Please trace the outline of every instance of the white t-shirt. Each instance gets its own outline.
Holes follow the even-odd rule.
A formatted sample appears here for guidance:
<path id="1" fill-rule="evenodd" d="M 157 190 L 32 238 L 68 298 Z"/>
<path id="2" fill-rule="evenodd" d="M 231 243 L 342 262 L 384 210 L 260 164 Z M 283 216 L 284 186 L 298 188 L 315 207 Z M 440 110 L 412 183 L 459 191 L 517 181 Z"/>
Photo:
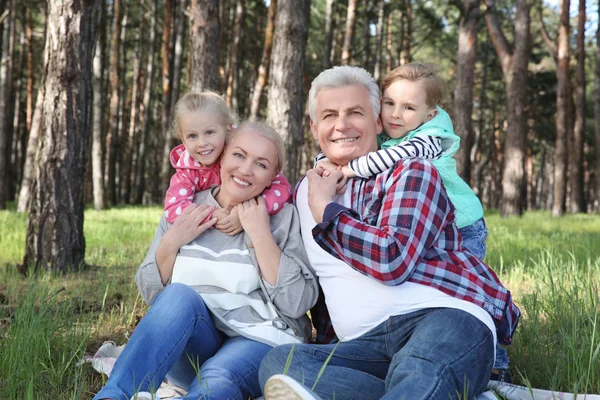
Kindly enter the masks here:
<path id="1" fill-rule="evenodd" d="M 308 180 L 304 178 L 298 189 L 296 206 L 299 212 L 301 223 L 301 232 L 310 262 L 316 272 L 325 295 L 325 300 L 334 329 L 340 341 L 348 341 L 358 337 L 385 321 L 391 316 L 406 314 L 424 309 L 441 307 L 459 309 L 469 313 L 484 323 L 491 330 L 495 343 L 497 339 L 494 323 L 490 315 L 482 308 L 473 303 L 450 296 L 432 287 L 410 282 L 406 282 L 397 286 L 387 286 L 355 270 L 351 266 L 327 253 L 313 240 L 312 231 L 316 224 L 308 205 Z M 351 184 L 348 184 L 345 193 L 336 197 L 334 201 L 347 207 L 351 206 L 350 196 L 352 191 Z"/>

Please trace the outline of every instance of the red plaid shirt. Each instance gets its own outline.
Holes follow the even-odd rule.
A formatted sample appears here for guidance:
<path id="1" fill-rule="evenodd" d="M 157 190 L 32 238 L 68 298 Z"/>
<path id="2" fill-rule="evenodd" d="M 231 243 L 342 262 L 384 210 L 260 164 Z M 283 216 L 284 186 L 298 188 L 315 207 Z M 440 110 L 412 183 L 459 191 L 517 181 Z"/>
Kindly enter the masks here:
<path id="1" fill-rule="evenodd" d="M 345 262 L 356 270 L 386 285 L 399 285 L 406 281 L 433 287 L 451 296 L 471 302 L 481 307 L 491 315 L 496 325 L 498 341 L 509 345 L 521 312 L 513 302 L 510 292 L 504 288 L 493 270 L 462 247 L 462 241 L 455 222 L 455 210 L 447 195 L 437 171 L 430 162 L 416 159 L 409 159 L 397 163 L 395 167 L 369 179 L 354 179 L 349 182 L 352 190 L 350 209 L 332 201 L 326 208 L 322 222 L 314 227 L 312 233 L 317 244 L 328 253 Z M 317 343 L 330 343 L 337 340 L 322 294 L 311 313 L 317 333 Z"/>

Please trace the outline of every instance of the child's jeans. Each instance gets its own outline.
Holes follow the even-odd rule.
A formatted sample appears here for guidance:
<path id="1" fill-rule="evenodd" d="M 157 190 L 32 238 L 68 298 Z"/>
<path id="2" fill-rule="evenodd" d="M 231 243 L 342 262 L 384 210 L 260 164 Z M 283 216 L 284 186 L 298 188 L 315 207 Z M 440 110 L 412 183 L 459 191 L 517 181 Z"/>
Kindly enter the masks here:
<path id="1" fill-rule="evenodd" d="M 458 229 L 462 237 L 462 245 L 472 254 L 483 261 L 486 254 L 486 240 L 488 231 L 484 219 L 482 218 L 471 225 Z M 509 359 L 506 350 L 497 343 L 496 346 L 496 357 L 493 369 L 507 369 L 509 365 Z"/>

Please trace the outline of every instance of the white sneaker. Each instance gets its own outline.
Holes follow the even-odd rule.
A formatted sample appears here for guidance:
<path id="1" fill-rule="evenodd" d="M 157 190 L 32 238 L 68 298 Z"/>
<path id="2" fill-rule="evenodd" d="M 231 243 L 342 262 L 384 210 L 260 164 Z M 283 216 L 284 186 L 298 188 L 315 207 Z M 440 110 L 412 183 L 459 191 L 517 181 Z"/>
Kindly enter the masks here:
<path id="1" fill-rule="evenodd" d="M 264 392 L 265 400 L 317 400 L 318 398 L 304 386 L 289 376 L 278 374 L 269 378 L 266 382 Z"/>
<path id="2" fill-rule="evenodd" d="M 155 394 L 150 393 L 150 392 L 143 391 L 135 394 L 134 395 L 131 399 L 132 400 L 161 400 L 159 396 Z"/>

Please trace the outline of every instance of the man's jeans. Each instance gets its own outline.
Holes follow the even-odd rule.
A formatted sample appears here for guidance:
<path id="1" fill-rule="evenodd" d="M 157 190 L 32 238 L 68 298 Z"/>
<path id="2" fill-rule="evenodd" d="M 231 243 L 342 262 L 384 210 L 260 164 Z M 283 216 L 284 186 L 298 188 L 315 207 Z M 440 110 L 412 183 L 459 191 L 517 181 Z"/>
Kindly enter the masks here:
<path id="1" fill-rule="evenodd" d="M 483 218 L 482 218 L 471 225 L 459 229 L 462 239 L 462 246 L 478 258 L 483 261 L 486 255 L 486 240 L 488 233 L 487 227 Z M 507 369 L 509 366 L 509 360 L 506 349 L 505 349 L 498 344 L 496 344 L 496 357 L 494 365 L 494 369 Z"/>
<path id="2" fill-rule="evenodd" d="M 337 344 L 325 345 L 302 344 L 278 346 L 268 353 L 261 364 L 259 378 L 262 388 L 270 376 L 283 372 L 289 355 L 293 351 L 290 365 L 286 374 L 302 383 L 325 400 L 334 399 L 434 399 L 463 398 L 465 394 L 471 399 L 484 390 L 489 379 L 494 357 L 494 346 L 492 333 L 488 327 L 474 316 L 461 310 L 445 308 L 435 308 L 392 317 L 359 338 Z M 333 351 L 332 356 L 322 375 L 316 383 L 317 377 L 324 363 Z"/>
<path id="3" fill-rule="evenodd" d="M 220 332 L 215 326 L 210 312 L 199 295 L 194 290 L 183 284 L 174 283 L 167 286 L 156 298 L 152 306 L 136 328 L 123 352 L 118 358 L 107 384 L 93 399 L 128 399 L 137 391 L 154 391 L 159 387 L 168 371 L 175 379 L 176 383 L 188 388 L 189 392 L 185 399 L 234 399 L 245 400 L 251 397 L 259 397 L 262 392 L 258 382 L 258 368 L 264 356 L 272 347 L 243 337 L 229 338 Z"/>

